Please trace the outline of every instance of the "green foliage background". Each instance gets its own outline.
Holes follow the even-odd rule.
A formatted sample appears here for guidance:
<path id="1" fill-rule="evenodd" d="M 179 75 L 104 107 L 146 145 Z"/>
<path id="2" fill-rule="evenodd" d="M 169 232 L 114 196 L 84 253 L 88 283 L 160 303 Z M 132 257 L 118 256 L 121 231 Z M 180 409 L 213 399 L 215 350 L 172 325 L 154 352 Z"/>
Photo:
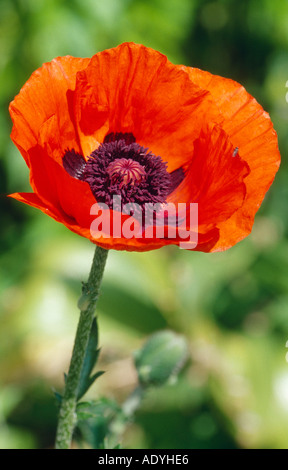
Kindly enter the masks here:
<path id="1" fill-rule="evenodd" d="M 123 401 L 136 384 L 136 376 L 131 353 L 141 346 L 150 333 L 166 327 L 184 333 L 189 342 L 191 358 L 177 383 L 150 391 L 125 435 L 123 445 L 129 448 L 288 448 L 288 365 L 285 358 L 288 335 L 288 284 L 287 195 L 288 103 L 285 98 L 288 91 L 288 2 L 283 0 L 104 0 L 0 0 L 0 194 L 29 190 L 28 171 L 19 153 L 10 141 L 11 122 L 8 113 L 8 105 L 34 70 L 54 57 L 68 54 L 85 57 L 125 41 L 142 43 L 166 54 L 171 61 L 197 67 L 240 81 L 270 114 L 279 137 L 282 166 L 256 218 L 252 235 L 227 252 L 214 254 L 193 253 L 170 247 L 147 253 L 110 252 L 98 311 L 101 349 L 100 367 L 107 371 L 89 392 L 92 398 L 105 395 Z M 53 446 L 57 411 L 52 389 L 62 390 L 63 372 L 67 369 L 78 317 L 76 305 L 82 280 L 86 280 L 93 255 L 94 246 L 38 211 L 3 197 L 0 202 L 0 448 L 48 448 Z"/>

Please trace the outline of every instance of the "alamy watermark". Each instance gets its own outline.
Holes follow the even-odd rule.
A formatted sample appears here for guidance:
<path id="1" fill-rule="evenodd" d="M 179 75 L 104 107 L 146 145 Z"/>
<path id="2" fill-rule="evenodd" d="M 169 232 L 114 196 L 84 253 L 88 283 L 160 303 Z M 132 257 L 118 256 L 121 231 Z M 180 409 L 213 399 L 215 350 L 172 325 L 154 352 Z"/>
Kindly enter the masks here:
<path id="1" fill-rule="evenodd" d="M 176 239 L 180 240 L 179 247 L 185 249 L 194 249 L 198 243 L 198 203 L 168 203 L 158 204 L 147 203 L 142 206 L 135 203 L 128 203 L 122 206 L 121 203 L 121 196 L 114 194 L 112 209 L 104 203 L 95 203 L 91 208 L 90 215 L 96 216 L 90 226 L 90 233 L 94 239 L 102 238 L 123 238 L 130 239 L 134 237 L 148 239 L 156 238 L 161 239 Z"/>

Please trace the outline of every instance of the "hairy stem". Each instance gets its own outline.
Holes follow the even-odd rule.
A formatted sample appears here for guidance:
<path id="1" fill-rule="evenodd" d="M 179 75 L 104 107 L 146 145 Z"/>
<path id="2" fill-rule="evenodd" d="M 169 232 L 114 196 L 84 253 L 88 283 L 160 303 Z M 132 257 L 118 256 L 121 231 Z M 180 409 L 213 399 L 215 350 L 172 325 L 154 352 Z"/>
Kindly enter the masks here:
<path id="1" fill-rule="evenodd" d="M 66 379 L 64 395 L 61 404 L 59 415 L 57 431 L 55 449 L 69 449 L 71 445 L 72 437 L 76 421 L 76 412 L 77 396 L 80 378 L 85 356 L 94 315 L 101 283 L 108 253 L 109 251 L 97 246 L 95 252 L 89 277 L 88 282 L 83 284 L 82 295 L 79 300 L 78 305 L 81 311 L 75 339 L 69 370 Z"/>

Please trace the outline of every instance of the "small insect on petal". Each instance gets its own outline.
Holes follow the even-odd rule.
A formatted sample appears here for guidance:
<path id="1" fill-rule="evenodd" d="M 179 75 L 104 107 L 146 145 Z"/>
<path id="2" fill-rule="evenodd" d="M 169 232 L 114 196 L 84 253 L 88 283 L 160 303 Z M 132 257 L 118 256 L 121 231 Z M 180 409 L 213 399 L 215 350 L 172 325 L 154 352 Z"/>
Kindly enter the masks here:
<path id="1" fill-rule="evenodd" d="M 237 156 L 239 149 L 240 148 L 236 147 L 235 148 L 233 152 L 233 155 L 231 156 L 236 157 Z"/>

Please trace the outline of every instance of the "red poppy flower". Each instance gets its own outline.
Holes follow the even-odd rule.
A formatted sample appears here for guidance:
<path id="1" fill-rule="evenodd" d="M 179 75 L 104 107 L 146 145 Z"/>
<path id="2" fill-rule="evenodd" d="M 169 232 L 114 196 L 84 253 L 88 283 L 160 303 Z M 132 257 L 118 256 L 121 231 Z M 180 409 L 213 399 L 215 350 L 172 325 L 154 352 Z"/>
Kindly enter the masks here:
<path id="1" fill-rule="evenodd" d="M 173 65 L 161 54 L 149 48 L 131 43 L 125 43 L 115 48 L 98 53 L 90 59 L 60 57 L 44 65 L 34 73 L 10 105 L 10 112 L 14 124 L 11 136 L 29 167 L 32 193 L 15 193 L 10 196 L 41 210 L 73 231 L 106 248 L 142 251 L 159 248 L 168 244 L 180 245 L 185 237 L 180 229 L 183 217 L 185 221 L 184 228 L 197 235 L 197 246 L 188 240 L 188 248 L 207 252 L 227 249 L 250 234 L 256 212 L 273 180 L 280 163 L 276 134 L 268 115 L 256 101 L 236 82 L 193 68 Z M 168 232 L 171 223 L 166 214 L 163 218 L 165 227 L 161 237 L 155 230 L 155 213 L 145 208 L 154 203 L 164 210 L 170 202 L 176 209 L 176 233 Z M 134 223 L 133 236 L 128 237 L 110 230 L 116 220 L 131 227 L 131 217 Z M 197 227 L 188 215 L 192 203 L 198 205 Z M 96 213 L 103 215 L 100 223 L 91 231 Z M 139 224 L 145 215 L 149 223 L 139 229 Z M 124 204 L 133 209 L 129 214 L 124 209 Z M 101 205 L 102 211 L 96 212 Z"/>

